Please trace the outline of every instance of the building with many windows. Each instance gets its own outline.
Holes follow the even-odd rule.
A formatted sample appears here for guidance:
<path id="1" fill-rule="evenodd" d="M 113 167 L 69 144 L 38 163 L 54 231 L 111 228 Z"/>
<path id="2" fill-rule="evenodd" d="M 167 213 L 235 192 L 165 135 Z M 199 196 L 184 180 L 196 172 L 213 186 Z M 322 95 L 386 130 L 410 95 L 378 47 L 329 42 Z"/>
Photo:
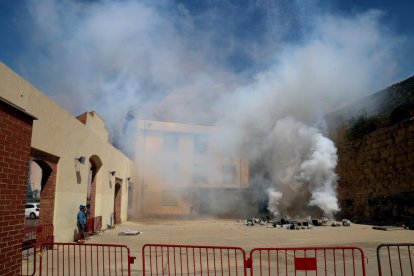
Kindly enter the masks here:
<path id="1" fill-rule="evenodd" d="M 168 122 L 141 120 L 138 123 L 138 131 L 136 149 L 136 159 L 138 179 L 138 183 L 134 183 L 134 205 L 133 210 L 137 211 L 133 217 L 139 213 L 145 216 L 151 215 L 160 216 L 180 216 L 216 215 L 220 216 L 233 215 L 240 209 L 240 205 L 244 203 L 248 186 L 249 175 L 248 162 L 246 158 L 224 155 L 214 144 L 213 137 L 217 130 L 214 126 L 191 125 Z"/>

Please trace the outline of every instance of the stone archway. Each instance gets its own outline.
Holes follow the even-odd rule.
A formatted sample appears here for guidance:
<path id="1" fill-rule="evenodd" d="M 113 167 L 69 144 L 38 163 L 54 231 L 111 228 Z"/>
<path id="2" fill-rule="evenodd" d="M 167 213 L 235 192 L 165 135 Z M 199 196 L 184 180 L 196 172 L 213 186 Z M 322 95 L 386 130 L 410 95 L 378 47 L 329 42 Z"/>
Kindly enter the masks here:
<path id="1" fill-rule="evenodd" d="M 122 188 L 121 190 L 122 184 L 122 180 L 117 178 L 116 178 L 115 182 L 114 197 L 114 210 L 113 214 L 114 218 L 114 224 L 120 224 L 121 222 L 121 212 L 122 192 Z"/>
<path id="2" fill-rule="evenodd" d="M 92 155 L 89 159 L 89 171 L 88 180 L 87 195 L 86 204 L 88 212 L 88 216 L 91 217 L 95 217 L 96 192 L 97 176 L 98 172 L 102 166 L 102 162 L 100 158 L 96 155 Z"/>
<path id="3" fill-rule="evenodd" d="M 57 165 L 60 158 L 51 154 L 43 151 L 33 148 L 31 150 L 31 161 L 36 162 L 42 170 L 41 184 L 40 201 L 40 208 L 39 225 L 46 224 L 53 224 L 54 214 L 54 207 L 55 199 L 56 185 Z"/>

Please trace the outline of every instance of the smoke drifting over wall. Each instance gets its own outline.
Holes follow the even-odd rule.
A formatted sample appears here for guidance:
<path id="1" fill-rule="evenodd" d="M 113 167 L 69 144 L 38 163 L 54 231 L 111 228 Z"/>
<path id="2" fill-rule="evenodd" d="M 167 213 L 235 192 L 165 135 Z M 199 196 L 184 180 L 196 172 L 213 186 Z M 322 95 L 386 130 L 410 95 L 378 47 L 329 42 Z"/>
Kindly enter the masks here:
<path id="1" fill-rule="evenodd" d="M 337 210 L 335 165 L 337 160 L 335 145 L 324 135 L 323 115 L 382 87 L 395 77 L 397 65 L 392 62 L 400 41 L 381 26 L 381 11 L 372 11 L 344 16 L 334 15 L 308 1 L 306 5 L 298 1 L 258 1 L 240 6 L 234 1 L 210 1 L 210 6 L 195 9 L 184 3 L 149 1 L 29 1 L 27 27 L 30 47 L 22 58 L 30 60 L 30 64 L 24 62 L 22 74 L 75 115 L 92 108 L 104 117 L 113 141 L 129 154 L 134 154 L 134 121 L 138 118 L 219 125 L 222 130 L 216 140 L 220 147 L 230 154 L 246 153 L 253 165 L 252 185 L 259 185 L 268 190 L 270 211 L 275 215 L 296 214 L 317 209 L 330 216 Z M 246 10 L 245 14 L 240 14 L 241 9 Z"/>

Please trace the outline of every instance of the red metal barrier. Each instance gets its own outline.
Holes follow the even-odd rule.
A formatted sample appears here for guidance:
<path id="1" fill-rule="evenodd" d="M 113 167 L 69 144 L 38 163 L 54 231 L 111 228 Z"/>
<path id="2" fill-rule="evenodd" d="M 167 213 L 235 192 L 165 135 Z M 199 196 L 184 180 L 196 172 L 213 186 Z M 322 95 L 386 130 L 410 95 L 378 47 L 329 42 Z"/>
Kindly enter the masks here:
<path id="1" fill-rule="evenodd" d="M 90 235 L 95 234 L 100 231 L 101 231 L 102 227 L 102 216 L 97 216 L 99 217 L 93 217 L 88 219 L 87 222 L 87 234 Z"/>
<path id="2" fill-rule="evenodd" d="M 49 242 L 53 242 L 54 238 L 54 228 L 53 224 L 45 224 L 47 225 L 42 225 L 30 227 L 25 227 L 23 242 L 22 249 L 25 250 L 30 248 L 34 246 L 38 247 L 41 243 Z"/>
<path id="3" fill-rule="evenodd" d="M 36 242 L 37 248 L 40 244 L 45 243 L 53 243 L 54 239 L 54 228 L 53 224 L 45 224 L 47 225 L 43 225 L 37 226 L 36 235 Z"/>
<path id="4" fill-rule="evenodd" d="M 400 276 L 409 275 L 414 275 L 414 270 L 413 266 L 414 262 L 414 243 L 397 243 L 395 244 L 382 244 L 377 247 L 377 254 L 378 272 L 379 276 L 386 275 L 402 275 Z"/>
<path id="5" fill-rule="evenodd" d="M 131 266 L 134 262 L 135 258 L 130 256 L 130 251 L 128 247 L 124 245 L 108 244 L 90 244 L 68 243 L 42 243 L 39 261 L 39 271 L 40 275 L 74 275 L 78 276 L 87 275 L 131 275 Z"/>
<path id="6" fill-rule="evenodd" d="M 363 251 L 359 248 L 355 247 L 304 247 L 302 248 L 259 248 L 253 249 L 250 253 L 250 258 L 247 262 L 251 269 L 251 276 L 256 275 L 321 275 L 366 275 Z"/>
<path id="7" fill-rule="evenodd" d="M 22 246 L 22 258 L 21 275 L 34 275 L 36 272 L 36 251 L 40 248 L 41 244 L 53 242 L 54 238 L 54 228 L 52 224 L 48 224 L 46 225 L 30 226 L 25 228 Z"/>
<path id="8" fill-rule="evenodd" d="M 37 226 L 32 226 L 28 227 L 25 227 L 24 232 L 23 242 L 22 249 L 25 250 L 30 248 L 34 246 L 36 242 Z"/>
<path id="9" fill-rule="evenodd" d="M 35 275 L 36 271 L 36 247 L 33 245 L 29 246 L 26 243 L 26 247 L 23 247 L 22 254 L 21 272 L 20 275 L 23 276 L 28 276 Z"/>
<path id="10" fill-rule="evenodd" d="M 143 275 L 204 275 L 246 275 L 246 265 L 245 267 L 246 253 L 242 248 L 236 247 L 207 246 L 179 245 L 147 244 L 142 247 L 142 263 Z"/>

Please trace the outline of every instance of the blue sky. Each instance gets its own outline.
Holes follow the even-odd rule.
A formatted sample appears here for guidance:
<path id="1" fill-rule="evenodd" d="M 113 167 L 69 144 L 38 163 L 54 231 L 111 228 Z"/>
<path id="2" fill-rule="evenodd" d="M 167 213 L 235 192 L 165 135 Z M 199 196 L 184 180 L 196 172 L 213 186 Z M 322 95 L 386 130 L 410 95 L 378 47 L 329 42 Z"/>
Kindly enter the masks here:
<path id="1" fill-rule="evenodd" d="M 284 106 L 272 106 L 298 118 L 313 118 L 358 99 L 414 74 L 412 52 L 414 48 L 414 1 L 361 0 L 357 1 L 279 0 L 196 0 L 155 1 L 121 0 L 117 1 L 51 0 L 23 1 L 0 1 L 0 31 L 3 38 L 0 48 L 0 60 L 41 90 L 74 115 L 93 109 L 103 116 L 110 129 L 113 141 L 122 136 L 132 118 L 141 118 L 198 123 L 218 123 L 228 116 L 228 103 L 238 103 L 241 111 L 253 102 L 258 103 L 272 93 Z M 298 102 L 298 98 L 306 99 L 305 104 Z M 289 108 L 294 102 L 295 108 Z"/>
<path id="2" fill-rule="evenodd" d="M 299 17 L 307 16 L 311 17 L 318 13 L 351 14 L 372 9 L 378 9 L 384 12 L 381 21 L 385 30 L 402 36 L 407 39 L 407 44 L 413 46 L 414 26 L 414 2 L 409 0 L 392 1 L 386 0 L 310 1 L 256 0 L 175 0 L 165 6 L 168 8 L 182 6 L 192 15 L 196 18 L 195 22 L 198 31 L 214 31 L 214 38 L 216 45 L 227 45 L 229 36 L 239 44 L 250 43 L 264 43 L 271 39 L 288 43 L 299 42 L 308 27 L 305 21 L 300 21 Z M 31 79 L 30 75 L 26 75 L 23 69 L 26 63 L 30 63 L 31 54 L 35 60 L 42 57 L 42 49 L 37 49 L 29 37 L 31 30 L 30 14 L 33 10 L 26 0 L 20 1 L 0 1 L 0 31 L 5 38 L 0 45 L 0 59 L 13 69 Z M 263 65 L 263 61 L 256 63 L 244 51 L 242 46 L 227 55 L 222 61 L 236 71 L 244 70 L 248 67 Z M 267 20 L 272 8 L 281 10 L 273 14 L 280 17 L 282 28 L 288 28 L 287 32 L 281 32 L 277 38 L 269 38 L 272 28 Z M 400 77 L 412 74 L 413 62 L 403 58 L 401 62 L 402 70 Z M 61 2 L 81 2 L 98 4 L 106 1 L 88 1 L 74 0 Z M 304 13 L 298 9 L 306 10 L 309 14 Z M 24 61 L 20 60 L 22 56 L 26 57 Z M 140 2 L 151 2 L 149 1 L 136 1 Z"/>

